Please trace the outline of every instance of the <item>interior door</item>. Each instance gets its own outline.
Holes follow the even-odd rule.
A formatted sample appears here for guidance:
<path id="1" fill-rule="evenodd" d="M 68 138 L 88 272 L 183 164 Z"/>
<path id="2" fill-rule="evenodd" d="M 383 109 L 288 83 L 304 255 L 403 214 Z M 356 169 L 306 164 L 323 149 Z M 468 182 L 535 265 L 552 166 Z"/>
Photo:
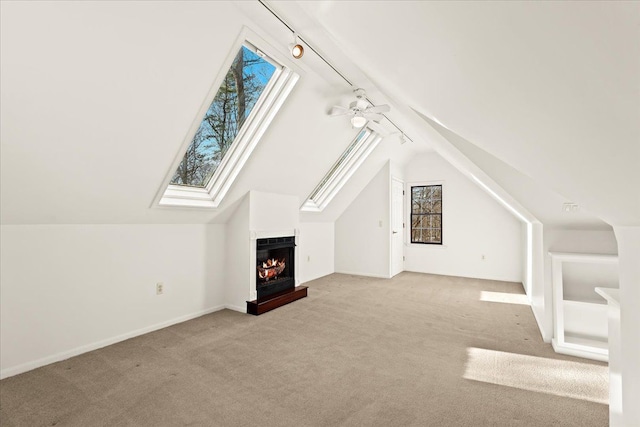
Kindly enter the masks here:
<path id="1" fill-rule="evenodd" d="M 403 220 L 404 194 L 404 183 L 396 178 L 392 178 L 392 188 L 391 227 L 392 231 L 391 242 L 391 276 L 394 276 L 404 270 Z"/>

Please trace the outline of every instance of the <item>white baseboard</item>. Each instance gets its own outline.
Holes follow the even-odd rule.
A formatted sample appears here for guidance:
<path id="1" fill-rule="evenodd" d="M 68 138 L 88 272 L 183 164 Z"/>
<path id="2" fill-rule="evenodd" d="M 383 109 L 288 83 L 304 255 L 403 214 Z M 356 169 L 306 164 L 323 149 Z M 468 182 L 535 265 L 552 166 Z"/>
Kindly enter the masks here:
<path id="1" fill-rule="evenodd" d="M 334 274 L 334 272 L 330 272 L 316 277 L 308 278 L 305 279 L 304 282 L 300 282 L 302 283 L 295 285 L 297 286 L 301 285 L 305 285 L 308 283 L 321 278 L 326 277 L 332 274 Z"/>
<path id="2" fill-rule="evenodd" d="M 353 275 L 369 277 L 378 278 L 390 279 L 391 277 L 387 275 L 383 275 L 367 273 L 358 272 L 342 271 L 337 271 L 334 273 L 342 274 Z"/>
<path id="3" fill-rule="evenodd" d="M 552 341 L 552 346 L 555 352 L 557 353 L 599 361 L 605 362 L 609 362 L 608 349 L 599 348 L 594 346 L 580 344 L 566 343 L 568 342 L 560 343 L 555 337 Z"/>
<path id="4" fill-rule="evenodd" d="M 417 273 L 429 274 L 442 276 L 457 277 L 467 278 L 474 279 L 483 280 L 500 281 L 509 282 L 522 283 L 521 278 L 512 278 L 493 276 L 487 276 L 483 277 L 468 275 L 461 274 L 457 272 L 437 272 L 415 269 L 407 268 L 405 267 L 403 271 Z"/>
<path id="5" fill-rule="evenodd" d="M 246 313 L 246 306 L 244 307 L 227 304 L 222 308 L 224 308 L 239 312 L 247 314 Z"/>
<path id="6" fill-rule="evenodd" d="M 209 314 L 229 307 L 221 305 L 194 313 L 182 316 L 139 329 L 123 334 L 78 347 L 33 361 L 28 362 L 12 367 L 7 368 L 0 370 L 0 379 L 2 379 L 13 376 L 44 366 L 57 362 L 91 351 L 95 350 L 138 336 L 161 329 L 176 324 Z"/>

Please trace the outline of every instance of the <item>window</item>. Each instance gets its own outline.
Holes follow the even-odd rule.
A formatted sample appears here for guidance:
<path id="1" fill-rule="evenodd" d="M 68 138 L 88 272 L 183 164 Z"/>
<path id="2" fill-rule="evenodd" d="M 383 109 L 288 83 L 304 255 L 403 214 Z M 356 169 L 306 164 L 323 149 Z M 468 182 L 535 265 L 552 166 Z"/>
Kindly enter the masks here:
<path id="1" fill-rule="evenodd" d="M 302 211 L 313 211 L 318 212 L 324 209 L 373 150 L 382 138 L 374 131 L 365 126 L 357 135 L 353 141 L 347 148 L 313 191 L 301 208 Z"/>
<path id="2" fill-rule="evenodd" d="M 172 179 L 171 184 L 199 187 L 204 187 L 212 177 L 237 135 L 275 71 L 276 67 L 243 45 L 237 54 L 220 87 L 213 101 L 207 111 Z"/>
<path id="3" fill-rule="evenodd" d="M 442 244 L 442 185 L 427 185 L 423 186 L 411 186 L 411 243 L 432 244 Z"/>
<path id="4" fill-rule="evenodd" d="M 218 83 L 210 94 L 206 110 L 202 111 L 189 136 L 187 148 L 173 166 L 170 181 L 158 203 L 163 206 L 217 207 L 228 190 L 271 121 L 298 79 L 298 75 L 266 55 L 246 40 L 228 61 L 230 65 L 218 79 Z"/>

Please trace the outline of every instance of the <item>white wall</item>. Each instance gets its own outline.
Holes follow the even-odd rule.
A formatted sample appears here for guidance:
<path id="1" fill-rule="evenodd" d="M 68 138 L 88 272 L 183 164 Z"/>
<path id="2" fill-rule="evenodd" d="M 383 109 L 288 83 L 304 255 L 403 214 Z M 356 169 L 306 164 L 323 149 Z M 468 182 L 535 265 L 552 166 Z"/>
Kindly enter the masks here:
<path id="1" fill-rule="evenodd" d="M 335 254 L 334 249 L 335 241 L 334 237 L 335 229 L 333 221 L 325 223 L 301 223 L 299 240 L 296 250 L 299 254 L 299 260 L 298 269 L 300 282 L 304 283 L 335 272 L 334 261 Z"/>
<path id="2" fill-rule="evenodd" d="M 443 186 L 443 245 L 410 244 L 409 227 L 405 230 L 405 270 L 418 272 L 496 280 L 522 282 L 523 261 L 522 252 L 524 245 L 521 227 L 521 222 L 485 192 L 467 178 L 436 153 L 429 153 L 417 157 L 406 166 L 405 171 L 407 207 L 405 215 L 408 217 L 411 184 L 418 185 L 424 183 L 440 181 Z"/>
<path id="3" fill-rule="evenodd" d="M 335 272 L 380 277 L 389 277 L 390 222 L 390 187 L 390 167 L 388 162 L 376 175 L 335 222 Z"/>
<path id="4" fill-rule="evenodd" d="M 255 266 L 252 266 L 250 261 L 251 251 L 255 252 L 255 241 L 251 241 L 249 228 L 250 214 L 250 198 L 248 193 L 238 205 L 232 216 L 226 225 L 226 240 L 225 283 L 224 287 L 225 293 L 225 305 L 231 309 L 242 312 L 246 312 L 246 301 L 251 299 L 251 275 L 255 273 Z"/>
<path id="5" fill-rule="evenodd" d="M 289 195 L 271 193 L 256 191 L 250 191 L 250 221 L 249 226 L 252 231 L 264 231 L 268 232 L 277 231 L 293 231 L 299 227 L 299 212 L 300 201 L 298 197 Z"/>
<path id="6" fill-rule="evenodd" d="M 1 310 L 0 343 L 1 376 L 6 377 L 147 332 L 221 308 L 223 304 L 222 273 L 224 266 L 225 231 L 223 226 L 215 225 L 37 225 L 23 226 L 3 225 L 1 242 L 0 305 Z M 164 282 L 164 295 L 156 296 L 156 282 Z"/>
<path id="7" fill-rule="evenodd" d="M 619 288 L 619 278 L 618 265 L 609 263 L 588 263 L 563 261 L 562 268 L 564 299 L 566 300 L 601 303 L 605 304 L 601 296 L 595 292 L 594 287 Z"/>
<path id="8" fill-rule="evenodd" d="M 616 237 L 613 230 L 582 230 L 572 229 L 544 228 L 544 244 L 546 251 L 561 252 L 593 253 L 604 254 L 617 254 L 617 244 Z M 550 259 L 547 254 L 547 258 Z"/>

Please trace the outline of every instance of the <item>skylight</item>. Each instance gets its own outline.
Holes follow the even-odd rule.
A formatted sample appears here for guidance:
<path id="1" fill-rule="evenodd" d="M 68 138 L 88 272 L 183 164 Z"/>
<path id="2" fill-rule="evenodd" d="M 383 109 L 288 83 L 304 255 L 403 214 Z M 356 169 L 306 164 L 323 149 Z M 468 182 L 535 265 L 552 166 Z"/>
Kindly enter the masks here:
<path id="1" fill-rule="evenodd" d="M 206 113 L 172 179 L 171 184 L 201 187 L 206 185 L 221 162 L 275 71 L 276 67 L 247 48 L 242 46 L 225 76 L 224 80 Z"/>
<path id="2" fill-rule="evenodd" d="M 302 211 L 313 211 L 318 212 L 324 209 L 346 183 L 377 145 L 382 138 L 374 131 L 365 126 L 357 135 L 353 141 L 347 148 L 313 191 L 301 208 Z"/>
<path id="3" fill-rule="evenodd" d="M 246 40 L 228 61 L 224 75 L 219 76 L 216 84 L 209 95 L 206 109 L 202 110 L 190 133 L 187 146 L 174 164 L 169 183 L 159 201 L 159 205 L 168 206 L 217 207 L 259 140 L 299 77 L 296 73 L 269 57 Z"/>

